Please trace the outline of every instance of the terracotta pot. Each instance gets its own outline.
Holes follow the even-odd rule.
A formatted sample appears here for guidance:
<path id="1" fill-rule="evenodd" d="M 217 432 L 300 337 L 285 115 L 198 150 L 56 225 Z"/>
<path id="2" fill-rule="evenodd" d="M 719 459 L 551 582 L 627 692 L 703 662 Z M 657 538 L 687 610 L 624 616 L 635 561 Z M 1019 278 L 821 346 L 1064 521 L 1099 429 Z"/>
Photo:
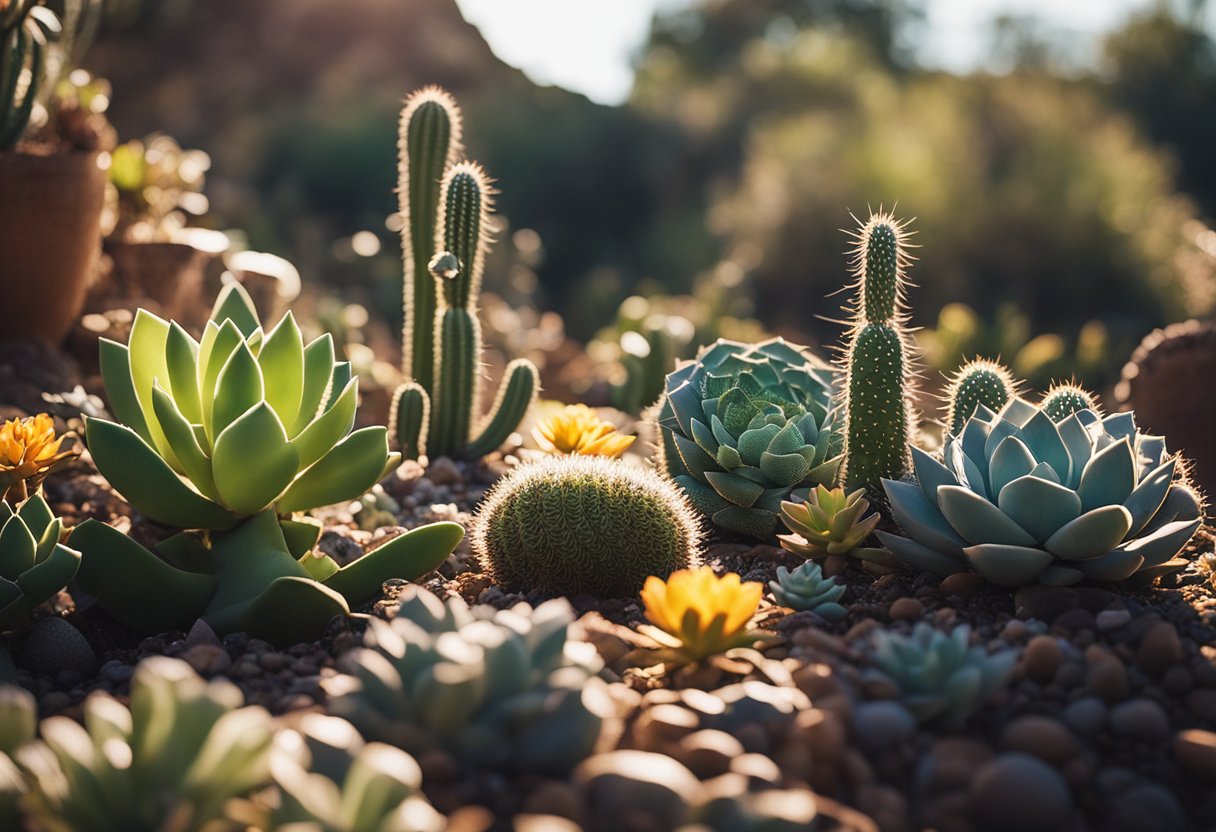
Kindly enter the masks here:
<path id="1" fill-rule="evenodd" d="M 57 346 L 69 332 L 81 310 L 89 285 L 95 274 L 100 247 L 100 224 L 107 174 L 99 165 L 99 152 L 69 152 L 42 156 L 10 152 L 0 154 L 0 291 L 5 299 L 5 324 L 0 330 L 0 338 L 7 340 L 41 340 Z"/>
<path id="2" fill-rule="evenodd" d="M 184 315 L 200 302 L 207 267 L 217 258 L 214 253 L 200 250 L 184 243 L 166 242 L 125 242 L 106 240 L 105 250 L 112 260 L 113 266 L 101 296 L 90 301 L 91 306 L 97 304 L 109 309 L 118 304 L 135 307 L 148 305 L 146 301 L 152 301 L 162 317 L 182 321 Z"/>

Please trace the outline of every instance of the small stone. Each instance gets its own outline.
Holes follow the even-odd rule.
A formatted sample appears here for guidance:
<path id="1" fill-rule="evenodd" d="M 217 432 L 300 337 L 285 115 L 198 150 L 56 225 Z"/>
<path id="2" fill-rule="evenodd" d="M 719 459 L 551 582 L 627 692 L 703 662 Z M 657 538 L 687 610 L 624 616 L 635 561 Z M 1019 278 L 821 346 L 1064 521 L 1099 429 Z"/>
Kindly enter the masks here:
<path id="1" fill-rule="evenodd" d="M 916 722 L 906 709 L 894 701 L 882 700 L 873 702 L 865 702 L 856 707 L 853 718 L 853 728 L 860 744 L 867 752 L 876 753 L 900 744 L 910 739 L 916 732 Z"/>
<path id="2" fill-rule="evenodd" d="M 633 732 L 635 740 L 641 749 L 656 751 L 662 750 L 667 743 L 677 742 L 697 729 L 699 720 L 695 712 L 675 704 L 660 704 L 646 709 L 637 720 Z"/>
<path id="3" fill-rule="evenodd" d="M 1065 587 L 1053 587 L 1038 585 L 1029 585 L 1017 590 L 1014 600 L 1017 617 L 1024 619 L 1035 618 L 1050 624 L 1063 613 L 1079 607 L 1079 599 L 1075 592 Z"/>
<path id="4" fill-rule="evenodd" d="M 1115 609 L 1111 610 L 1104 610 L 1098 613 L 1096 617 L 1097 626 L 1100 631 L 1105 633 L 1120 629 L 1130 623 L 1132 619 L 1131 613 L 1125 609 Z"/>
<path id="5" fill-rule="evenodd" d="M 63 618 L 49 617 L 40 620 L 33 625 L 22 649 L 20 664 L 32 674 L 54 678 L 64 670 L 73 670 L 82 677 L 90 678 L 98 671 L 98 660 L 92 648 L 82 634 Z"/>
<path id="6" fill-rule="evenodd" d="M 1096 697 L 1085 697 L 1069 704 L 1065 709 L 1063 715 L 1064 722 L 1075 732 L 1083 736 L 1092 736 L 1102 729 L 1106 723 L 1108 712 L 1106 704 L 1100 699 Z"/>
<path id="7" fill-rule="evenodd" d="M 745 754 L 743 746 L 735 737 L 726 732 L 712 729 L 706 729 L 690 734 L 679 741 L 675 755 L 677 759 L 691 770 L 699 779 L 705 780 L 730 772 L 732 758 Z"/>
<path id="8" fill-rule="evenodd" d="M 1176 628 L 1168 622 L 1162 621 L 1151 626 L 1144 635 L 1136 652 L 1136 663 L 1150 674 L 1159 676 L 1173 666 L 1181 664 L 1186 659 Z"/>
<path id="9" fill-rule="evenodd" d="M 1109 807 L 1109 814 L 1101 828 L 1106 832 L 1175 832 L 1190 826 L 1177 799 L 1170 791 L 1154 783 L 1140 782 L 1130 789 L 1117 793 Z"/>
<path id="10" fill-rule="evenodd" d="M 889 614 L 892 621 L 916 621 L 924 614 L 924 606 L 917 598 L 904 597 L 898 599 L 891 604 Z"/>
<path id="11" fill-rule="evenodd" d="M 1056 637 L 1045 634 L 1033 637 L 1027 645 L 1023 657 L 1023 667 L 1026 677 L 1040 684 L 1048 684 L 1054 679 L 1062 657 L 1062 651 Z"/>
<path id="12" fill-rule="evenodd" d="M 978 592 L 983 583 L 983 579 L 978 574 L 971 572 L 959 572 L 948 576 L 942 580 L 939 586 L 940 590 L 948 596 L 954 595 L 964 600 L 968 600 Z"/>
<path id="13" fill-rule="evenodd" d="M 104 683 L 111 688 L 115 688 L 129 682 L 134 672 L 133 667 L 118 660 L 109 660 L 102 665 L 98 675 Z"/>
<path id="14" fill-rule="evenodd" d="M 1188 710 L 1201 719 L 1210 722 L 1216 722 L 1216 689 L 1208 688 L 1202 688 L 1191 691 L 1185 698 L 1185 703 Z"/>
<path id="15" fill-rule="evenodd" d="M 1095 660 L 1091 657 L 1086 675 L 1086 686 L 1107 702 L 1112 703 L 1123 700 L 1128 694 L 1128 681 L 1126 669 L 1122 661 L 1112 654 L 1106 653 L 1098 653 Z"/>
<path id="16" fill-rule="evenodd" d="M 900 832 L 909 828 L 908 819 L 908 802 L 899 791 L 889 786 L 874 784 L 863 786 L 857 796 L 857 805 L 860 810 L 877 824 L 878 828 L 890 832 Z"/>
<path id="17" fill-rule="evenodd" d="M 575 770 L 572 781 L 583 788 L 588 818 L 619 818 L 627 807 L 629 815 L 629 826 L 645 829 L 674 829 L 681 825 L 688 808 L 701 790 L 701 784 L 692 772 L 677 761 L 665 755 L 634 750 L 619 750 L 596 755 L 585 760 Z"/>
<path id="18" fill-rule="evenodd" d="M 1002 629 L 1000 635 L 1001 639 L 1011 644 L 1016 644 L 1024 640 L 1027 634 L 1027 630 L 1026 623 L 1019 619 L 1014 618 L 1008 621 Z"/>
<path id="19" fill-rule="evenodd" d="M 258 657 L 258 664 L 262 669 L 273 673 L 284 669 L 288 663 L 288 657 L 281 653 L 275 652 L 267 652 Z"/>
<path id="20" fill-rule="evenodd" d="M 217 641 L 216 643 L 198 643 L 190 647 L 183 653 L 182 658 L 196 671 L 201 675 L 208 677 L 226 672 L 232 665 L 232 659 Z"/>
<path id="21" fill-rule="evenodd" d="M 1067 727 L 1055 720 L 1044 716 L 1029 715 L 1016 719 L 1007 726 L 1003 734 L 1004 745 L 1010 750 L 1026 752 L 1055 766 L 1059 767 L 1078 752 L 1077 742 Z"/>
<path id="22" fill-rule="evenodd" d="M 523 804 L 524 814 L 555 816 L 577 821 L 581 815 L 580 799 L 577 789 L 564 781 L 548 780 L 530 791 Z"/>
<path id="23" fill-rule="evenodd" d="M 1073 633 L 1097 630 L 1097 623 L 1094 615 L 1087 610 L 1078 608 L 1066 611 L 1060 615 L 1052 622 L 1052 626 Z"/>
<path id="24" fill-rule="evenodd" d="M 988 832 L 1025 832 L 1029 830 L 1044 832 L 1064 829 L 1071 813 L 1071 798 L 1069 790 L 1061 775 L 1040 760 L 1025 754 L 1013 752 L 1003 754 L 977 771 L 970 787 L 971 811 L 977 827 Z"/>
<path id="25" fill-rule="evenodd" d="M 1170 727 L 1168 717 L 1162 707 L 1150 699 L 1136 698 L 1127 701 L 1113 707 L 1110 714 L 1110 724 L 1113 731 L 1121 737 L 1152 742 L 1162 741 L 1168 736 Z"/>
<path id="26" fill-rule="evenodd" d="M 929 754 L 923 755 L 916 771 L 918 790 L 936 793 L 947 792 L 967 788 L 978 769 L 990 761 L 994 756 L 987 744 L 959 737 L 946 737 L 937 741 Z"/>
<path id="27" fill-rule="evenodd" d="M 1193 774 L 1209 781 L 1216 781 L 1216 732 L 1198 729 L 1190 729 L 1178 733 L 1175 738 L 1174 749 L 1175 755 L 1182 766 Z"/>
<path id="28" fill-rule="evenodd" d="M 438 459 L 431 461 L 426 470 L 426 478 L 436 485 L 453 485 L 464 481 L 460 470 L 453 460 L 447 457 L 439 457 Z"/>

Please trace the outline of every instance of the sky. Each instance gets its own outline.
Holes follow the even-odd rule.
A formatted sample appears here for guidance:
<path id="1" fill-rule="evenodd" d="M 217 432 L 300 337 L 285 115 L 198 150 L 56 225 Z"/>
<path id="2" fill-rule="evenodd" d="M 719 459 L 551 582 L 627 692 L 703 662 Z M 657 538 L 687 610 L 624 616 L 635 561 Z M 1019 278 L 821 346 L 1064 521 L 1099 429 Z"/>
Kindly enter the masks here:
<path id="1" fill-rule="evenodd" d="M 456 0 L 467 20 L 478 27 L 497 56 L 507 63 L 522 69 L 535 83 L 554 84 L 586 94 L 592 100 L 606 104 L 619 104 L 628 96 L 633 80 L 631 57 L 646 39 L 652 16 L 658 8 L 677 7 L 689 0 Z M 975 68 L 984 60 L 985 36 L 990 21 L 999 14 L 1032 15 L 1055 31 L 1076 36 L 1079 49 L 1091 47 L 1102 33 L 1118 25 L 1130 12 L 1152 5 L 1153 0 L 927 0 L 928 32 L 924 58 L 927 64 L 959 72 Z"/>

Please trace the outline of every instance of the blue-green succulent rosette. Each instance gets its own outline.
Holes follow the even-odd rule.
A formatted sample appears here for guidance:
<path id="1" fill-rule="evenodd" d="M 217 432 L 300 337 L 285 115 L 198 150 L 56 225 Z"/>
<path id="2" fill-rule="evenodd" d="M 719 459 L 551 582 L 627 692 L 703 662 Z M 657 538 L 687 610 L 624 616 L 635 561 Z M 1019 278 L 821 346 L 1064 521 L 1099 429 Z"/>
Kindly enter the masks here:
<path id="1" fill-rule="evenodd" d="M 836 371 L 805 349 L 777 338 L 755 344 L 746 344 L 722 339 L 701 351 L 697 358 L 668 375 L 658 420 L 662 436 L 662 454 L 666 469 L 697 509 L 719 528 L 767 541 L 774 538 L 783 501 L 805 497 L 806 490 L 820 484 L 833 485 L 839 469 L 842 442 L 832 405 Z"/>
<path id="2" fill-rule="evenodd" d="M 997 415 L 982 405 L 957 436 L 949 438 L 940 460 L 914 447 L 915 482 L 883 481 L 891 511 L 906 536 L 877 532 L 883 543 L 906 565 L 942 576 L 971 569 L 998 585 L 1013 587 L 1034 583 L 1066 586 L 1085 580 L 1112 582 L 1134 579 L 1146 582 L 1186 567 L 1187 560 L 1177 557 L 1203 521 L 1202 499 L 1186 482 L 1182 460 L 1167 452 L 1165 438 L 1140 432 L 1130 411 L 1103 416 L 1085 408 L 1057 422 L 1039 408 L 1015 397 Z"/>

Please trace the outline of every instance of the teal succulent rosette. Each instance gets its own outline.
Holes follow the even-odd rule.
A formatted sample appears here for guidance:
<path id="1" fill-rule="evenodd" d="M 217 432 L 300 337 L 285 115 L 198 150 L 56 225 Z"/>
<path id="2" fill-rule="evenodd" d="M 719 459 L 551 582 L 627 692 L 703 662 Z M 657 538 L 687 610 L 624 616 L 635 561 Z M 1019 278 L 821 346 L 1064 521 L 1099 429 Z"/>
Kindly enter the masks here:
<path id="1" fill-rule="evenodd" d="M 835 482 L 839 468 L 842 442 L 832 404 L 836 372 L 806 349 L 776 338 L 753 345 L 721 339 L 701 352 L 697 358 L 668 375 L 658 420 L 666 469 L 697 509 L 721 529 L 770 541 L 776 533 L 782 501 L 805 498 L 807 488 Z"/>
<path id="2" fill-rule="evenodd" d="M 1186 483 L 1181 460 L 1167 452 L 1165 439 L 1138 431 L 1132 412 L 1101 416 L 1086 408 L 1055 422 L 1046 411 L 1015 397 L 997 415 L 982 405 L 957 436 L 949 439 L 940 460 L 914 447 L 915 482 L 883 481 L 890 507 L 905 536 L 877 532 L 882 542 L 906 565 L 943 576 L 970 569 L 996 584 L 1012 587 L 1033 583 L 1068 585 L 1085 580 L 1112 582 L 1133 578 L 1146 581 L 1185 568 L 1187 560 L 1176 557 L 1202 523 L 1202 499 Z"/>

